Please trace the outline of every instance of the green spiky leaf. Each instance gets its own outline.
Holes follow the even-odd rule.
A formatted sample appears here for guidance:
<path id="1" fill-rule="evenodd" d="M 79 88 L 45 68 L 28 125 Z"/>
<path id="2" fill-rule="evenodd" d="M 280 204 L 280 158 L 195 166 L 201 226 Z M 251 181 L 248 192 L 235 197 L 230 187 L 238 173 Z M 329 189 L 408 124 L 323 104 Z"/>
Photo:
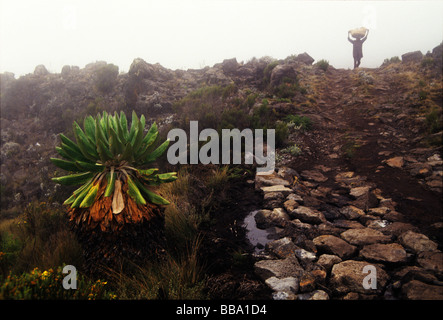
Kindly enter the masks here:
<path id="1" fill-rule="evenodd" d="M 55 149 L 63 159 L 54 158 L 50 159 L 53 164 L 70 173 L 64 176 L 53 178 L 54 182 L 66 185 L 82 185 L 63 203 L 74 208 L 88 208 L 101 196 L 112 197 L 112 211 L 117 215 L 124 207 L 124 202 L 122 197 L 123 183 L 127 183 L 127 194 L 135 200 L 137 204 L 143 205 L 149 202 L 160 205 L 165 205 L 169 202 L 145 187 L 148 185 L 152 186 L 175 181 L 177 173 L 158 173 L 158 168 L 144 169 L 138 168 L 158 159 L 165 151 L 170 143 L 168 139 L 157 147 L 155 145 L 159 135 L 157 126 L 154 122 L 145 135 L 146 118 L 143 114 L 139 119 L 134 111 L 131 115 L 131 124 L 128 128 L 128 121 L 124 112 L 109 114 L 105 111 L 95 117 L 87 116 L 83 122 L 83 128 L 76 122 L 72 123 L 75 142 L 64 135 L 60 133 L 61 145 Z M 100 182 L 104 177 L 106 185 L 104 192 L 98 193 Z"/>

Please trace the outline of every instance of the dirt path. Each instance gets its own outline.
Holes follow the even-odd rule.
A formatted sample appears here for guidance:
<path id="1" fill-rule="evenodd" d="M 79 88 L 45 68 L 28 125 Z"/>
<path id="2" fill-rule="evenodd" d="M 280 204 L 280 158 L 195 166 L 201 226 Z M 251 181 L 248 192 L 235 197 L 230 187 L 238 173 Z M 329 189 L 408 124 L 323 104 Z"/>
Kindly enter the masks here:
<path id="1" fill-rule="evenodd" d="M 396 126 L 390 120 L 380 121 L 380 116 L 384 111 L 383 106 L 390 97 L 393 91 L 379 90 L 388 87 L 385 78 L 376 78 L 379 82 L 372 86 L 372 90 L 363 95 L 360 82 L 362 77 L 370 77 L 371 69 L 358 70 L 345 70 L 341 69 L 328 73 L 324 80 L 325 85 L 319 86 L 319 100 L 323 102 L 317 106 L 315 112 L 326 120 L 316 124 L 316 131 L 304 140 L 311 153 L 309 157 L 294 160 L 291 166 L 299 171 L 311 169 L 317 165 L 323 165 L 332 169 L 328 176 L 332 177 L 339 172 L 352 171 L 359 175 L 367 177 L 367 181 L 373 184 L 380 189 L 385 197 L 392 198 L 398 205 L 398 210 L 402 212 L 408 221 L 416 225 L 424 232 L 430 232 L 429 225 L 436 222 L 440 222 L 442 218 L 442 207 L 441 194 L 431 190 L 403 168 L 391 168 L 382 162 L 390 157 L 411 155 L 410 151 L 422 147 L 413 141 L 416 134 L 403 125 Z"/>

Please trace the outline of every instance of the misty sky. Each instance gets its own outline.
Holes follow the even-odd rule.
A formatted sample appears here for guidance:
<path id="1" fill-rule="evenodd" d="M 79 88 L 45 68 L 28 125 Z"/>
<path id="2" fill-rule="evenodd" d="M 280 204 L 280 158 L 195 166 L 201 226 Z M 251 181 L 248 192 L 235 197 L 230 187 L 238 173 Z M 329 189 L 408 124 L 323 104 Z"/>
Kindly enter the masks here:
<path id="1" fill-rule="evenodd" d="M 336 68 L 353 68 L 352 46 L 346 39 L 348 30 L 356 27 L 365 26 L 371 30 L 363 48 L 364 57 L 360 67 L 378 67 L 384 59 L 420 49 L 424 54 L 443 41 L 443 1 L 318 1 L 274 0 L 180 0 L 172 1 L 104 0 L 0 0 L 0 72 L 9 71 L 18 76 L 32 72 L 37 65 L 44 64 L 50 72 L 60 72 L 63 65 L 76 65 L 82 68 L 88 63 L 102 60 L 118 65 L 121 71 L 127 72 L 134 58 L 140 57 L 149 63 L 158 63 L 171 69 L 203 68 L 235 56 L 239 62 L 266 56 L 282 59 L 292 54 L 307 52 L 316 60 L 326 59 Z"/>

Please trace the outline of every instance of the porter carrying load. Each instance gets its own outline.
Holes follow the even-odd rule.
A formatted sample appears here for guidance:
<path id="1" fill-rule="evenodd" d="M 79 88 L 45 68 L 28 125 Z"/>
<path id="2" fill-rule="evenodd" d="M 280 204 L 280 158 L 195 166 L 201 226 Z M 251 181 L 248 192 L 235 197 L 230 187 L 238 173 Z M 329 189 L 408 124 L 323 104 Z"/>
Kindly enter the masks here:
<path id="1" fill-rule="evenodd" d="M 348 31 L 348 41 L 352 43 L 353 47 L 354 69 L 358 67 L 360 64 L 362 56 L 363 58 L 362 46 L 364 41 L 366 41 L 369 31 L 369 30 L 363 27 L 359 28 L 358 28 L 351 30 Z M 355 38 L 356 39 L 351 39 L 351 36 Z"/>

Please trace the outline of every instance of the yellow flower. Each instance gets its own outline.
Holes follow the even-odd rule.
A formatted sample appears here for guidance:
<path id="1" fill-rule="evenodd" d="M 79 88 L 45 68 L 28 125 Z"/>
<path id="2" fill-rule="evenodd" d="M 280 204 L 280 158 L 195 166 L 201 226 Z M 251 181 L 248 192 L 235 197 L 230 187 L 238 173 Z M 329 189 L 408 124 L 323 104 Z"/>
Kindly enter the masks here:
<path id="1" fill-rule="evenodd" d="M 42 279 L 44 280 L 50 276 L 50 272 L 48 271 L 44 271 L 42 274 Z"/>

